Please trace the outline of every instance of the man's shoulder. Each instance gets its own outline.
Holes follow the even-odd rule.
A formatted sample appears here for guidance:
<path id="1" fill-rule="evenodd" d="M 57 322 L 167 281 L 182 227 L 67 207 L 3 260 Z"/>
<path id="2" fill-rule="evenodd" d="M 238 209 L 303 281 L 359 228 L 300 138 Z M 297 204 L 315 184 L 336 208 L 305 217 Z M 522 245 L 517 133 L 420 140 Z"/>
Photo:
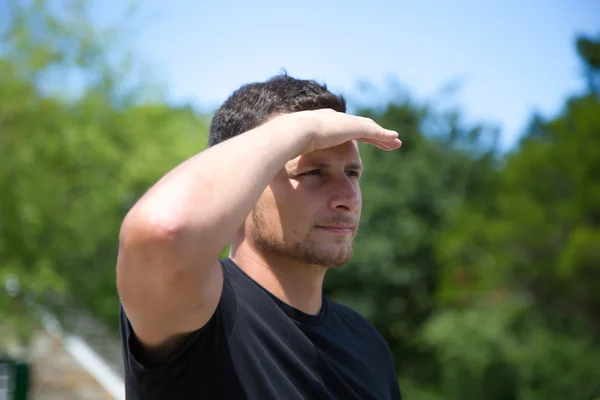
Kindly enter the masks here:
<path id="1" fill-rule="evenodd" d="M 388 360 L 393 363 L 393 357 L 391 348 L 383 335 L 371 321 L 364 315 L 354 309 L 339 302 L 328 300 L 333 312 L 339 317 L 338 322 L 354 332 L 353 336 L 358 337 L 361 343 L 365 346 L 371 350 L 375 350 L 378 355 L 384 359 Z"/>
<path id="2" fill-rule="evenodd" d="M 363 333 L 371 334 L 378 340 L 386 342 L 383 336 L 375 326 L 367 317 L 356 310 L 340 302 L 328 299 L 330 306 L 341 319 L 350 324 Z"/>

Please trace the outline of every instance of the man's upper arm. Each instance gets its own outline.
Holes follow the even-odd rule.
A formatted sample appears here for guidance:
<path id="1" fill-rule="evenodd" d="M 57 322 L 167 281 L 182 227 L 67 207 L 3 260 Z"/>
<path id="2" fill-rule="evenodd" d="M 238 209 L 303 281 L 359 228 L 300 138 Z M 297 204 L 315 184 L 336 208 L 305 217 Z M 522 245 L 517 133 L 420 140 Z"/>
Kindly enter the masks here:
<path id="1" fill-rule="evenodd" d="M 117 284 L 121 303 L 135 334 L 136 339 L 147 357 L 155 360 L 168 357 L 187 336 L 201 328 L 210 320 L 218 305 L 223 286 L 223 274 L 220 262 L 216 260 L 207 266 L 198 262 L 194 266 L 194 260 L 186 259 L 183 252 L 166 241 L 158 240 L 154 245 L 148 243 L 122 242 L 117 263 Z"/>

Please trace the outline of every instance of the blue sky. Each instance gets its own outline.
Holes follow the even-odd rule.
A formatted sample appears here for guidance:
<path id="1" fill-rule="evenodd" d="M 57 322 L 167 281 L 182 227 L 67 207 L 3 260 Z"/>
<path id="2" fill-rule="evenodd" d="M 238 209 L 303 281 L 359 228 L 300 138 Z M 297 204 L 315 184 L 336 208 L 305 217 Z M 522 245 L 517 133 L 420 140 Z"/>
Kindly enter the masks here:
<path id="1" fill-rule="evenodd" d="M 549 116 L 560 110 L 566 95 L 582 90 L 581 68 L 574 49 L 574 38 L 577 33 L 600 34 L 600 0 L 447 1 L 436 0 L 410 1 L 307 0 L 303 2 L 263 0 L 245 1 L 147 0 L 142 3 L 129 30 L 136 34 L 131 38 L 135 51 L 151 65 L 168 90 L 169 98 L 175 102 L 190 102 L 202 108 L 214 108 L 243 83 L 265 79 L 284 68 L 292 75 L 326 82 L 330 88 L 357 99 L 359 81 L 371 82 L 385 92 L 390 77 L 396 79 L 420 102 L 436 97 L 439 91 L 451 81 L 459 82 L 459 90 L 454 94 L 452 104 L 461 106 L 470 121 L 484 120 L 501 127 L 503 146 L 512 144 L 534 109 Z M 119 16 L 123 6 L 116 0 L 110 0 L 95 4 L 93 12 L 100 22 Z"/>

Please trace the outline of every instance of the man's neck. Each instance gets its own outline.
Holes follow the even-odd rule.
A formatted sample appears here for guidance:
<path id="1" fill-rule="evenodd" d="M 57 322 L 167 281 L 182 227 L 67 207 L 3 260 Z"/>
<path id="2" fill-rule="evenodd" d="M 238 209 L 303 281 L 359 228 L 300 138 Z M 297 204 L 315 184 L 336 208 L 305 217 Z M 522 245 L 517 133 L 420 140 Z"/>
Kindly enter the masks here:
<path id="1" fill-rule="evenodd" d="M 322 288 L 326 269 L 320 266 L 312 265 L 270 254 L 263 254 L 257 252 L 244 242 L 232 250 L 230 257 L 243 271 L 272 294 L 291 306 L 305 313 L 315 315 L 321 310 L 322 302 Z"/>

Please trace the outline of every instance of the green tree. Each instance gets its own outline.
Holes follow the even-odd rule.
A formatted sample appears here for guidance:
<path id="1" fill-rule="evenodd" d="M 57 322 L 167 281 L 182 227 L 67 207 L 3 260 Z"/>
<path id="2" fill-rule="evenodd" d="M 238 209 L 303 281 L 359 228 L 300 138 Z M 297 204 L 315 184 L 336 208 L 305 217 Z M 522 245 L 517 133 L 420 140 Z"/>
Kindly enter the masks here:
<path id="1" fill-rule="evenodd" d="M 9 295 L 0 295 L 0 316 L 3 341 L 7 341 L 9 331 L 21 338 L 27 334 L 39 316 L 40 310 L 49 309 L 57 313 L 69 308 L 87 308 L 113 325 L 117 324 L 118 300 L 115 284 L 115 262 L 120 223 L 128 209 L 139 196 L 166 171 L 206 146 L 207 120 L 187 107 L 172 107 L 159 100 L 149 104 L 144 91 L 131 83 L 129 89 L 123 89 L 128 71 L 109 61 L 114 55 L 108 54 L 100 33 L 90 24 L 85 3 L 72 1 L 66 9 L 56 10 L 42 0 L 29 5 L 11 1 L 8 27 L 0 42 L 0 149 L 2 156 L 0 164 L 0 280 Z M 58 88 L 67 87 L 73 74 L 83 78 L 74 92 L 60 92 Z"/>
<path id="2" fill-rule="evenodd" d="M 584 66 L 585 76 L 587 81 L 589 94 L 590 93 L 597 95 L 600 93 L 600 41 L 591 37 L 585 36 L 578 36 L 576 40 L 576 47 L 579 55 L 584 61 Z"/>
<path id="3" fill-rule="evenodd" d="M 469 200 L 453 217 L 453 222 L 442 234 L 436 248 L 444 269 L 438 296 L 440 310 L 428 323 L 425 338 L 439 356 L 453 354 L 452 358 L 442 357 L 441 371 L 450 371 L 461 365 L 475 366 L 468 358 L 495 348 L 493 357 L 488 357 L 476 368 L 479 375 L 459 374 L 454 381 L 459 387 L 490 387 L 480 378 L 499 362 L 509 367 L 494 375 L 513 383 L 511 396 L 521 399 L 556 399 L 569 398 L 586 399 L 600 395 L 600 389 L 593 365 L 600 365 L 600 327 L 597 316 L 600 310 L 600 162 L 600 101 L 592 86 L 588 92 L 568 99 L 562 112 L 548 120 L 535 115 L 528 131 L 514 150 L 505 156 L 498 177 L 496 193 L 484 202 Z M 577 43 L 589 77 L 599 72 L 594 53 L 584 49 L 597 49 L 600 41 L 578 38 Z M 465 396 L 442 385 L 448 398 L 478 398 Z M 469 346 L 457 347 L 457 341 L 469 336 Z M 481 341 L 493 326 L 494 340 Z"/>

